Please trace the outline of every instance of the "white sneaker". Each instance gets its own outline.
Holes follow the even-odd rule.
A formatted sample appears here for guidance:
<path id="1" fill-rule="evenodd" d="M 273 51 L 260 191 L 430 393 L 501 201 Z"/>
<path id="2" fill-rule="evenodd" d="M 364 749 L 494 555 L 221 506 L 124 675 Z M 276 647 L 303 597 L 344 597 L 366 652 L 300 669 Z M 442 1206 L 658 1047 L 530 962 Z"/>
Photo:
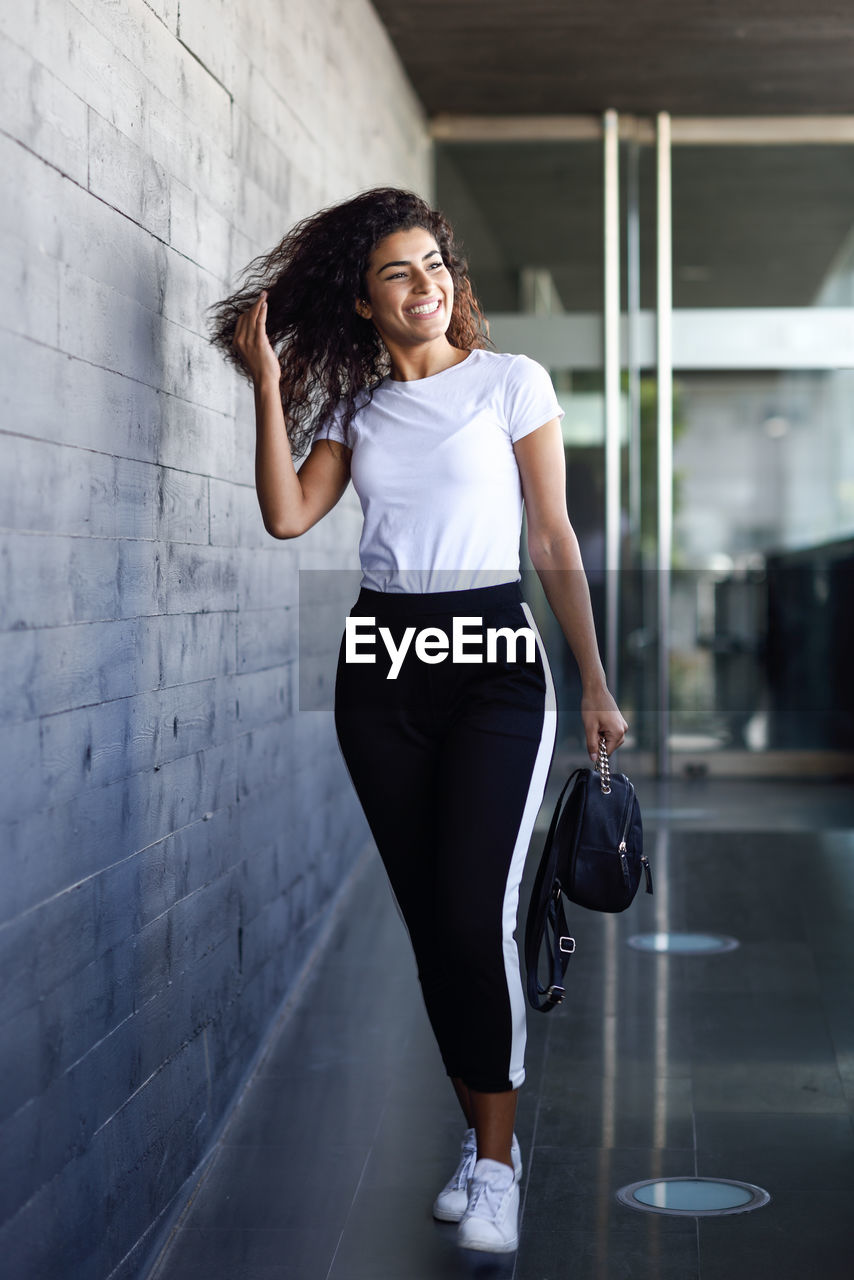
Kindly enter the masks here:
<path id="1" fill-rule="evenodd" d="M 476 1162 L 469 1184 L 468 1204 L 458 1229 L 458 1244 L 463 1248 L 491 1252 L 514 1252 L 518 1247 L 519 1186 L 512 1168 L 502 1163 L 484 1157 Z"/>
<path id="2" fill-rule="evenodd" d="M 463 1137 L 460 1162 L 453 1176 L 435 1199 L 433 1207 L 433 1217 L 443 1221 L 459 1222 L 466 1209 L 468 1198 L 468 1183 L 477 1160 L 475 1128 L 469 1128 Z"/>
<path id="3" fill-rule="evenodd" d="M 455 1173 L 436 1198 L 433 1207 L 433 1216 L 441 1221 L 460 1222 L 466 1210 L 468 1201 L 468 1182 L 472 1175 L 477 1158 L 476 1137 L 474 1127 L 466 1131 L 462 1142 L 460 1163 Z M 522 1163 L 520 1145 L 514 1132 L 512 1139 L 511 1154 L 516 1182 L 520 1182 L 522 1171 Z"/>

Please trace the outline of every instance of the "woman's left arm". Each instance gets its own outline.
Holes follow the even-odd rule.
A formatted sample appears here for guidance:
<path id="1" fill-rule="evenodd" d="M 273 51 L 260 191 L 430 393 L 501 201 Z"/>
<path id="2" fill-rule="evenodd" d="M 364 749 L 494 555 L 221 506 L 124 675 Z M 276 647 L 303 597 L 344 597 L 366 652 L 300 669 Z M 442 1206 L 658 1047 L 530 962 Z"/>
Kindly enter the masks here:
<path id="1" fill-rule="evenodd" d="M 588 752 L 595 763 L 598 757 L 599 734 L 604 734 L 608 756 L 622 744 L 628 726 L 607 687 L 606 676 L 600 659 L 588 585 L 577 540 L 567 513 L 565 459 L 560 421 L 556 418 L 518 440 L 513 446 L 519 468 L 526 511 L 529 555 L 543 585 L 547 598 L 578 664 L 582 682 L 581 712 Z"/>

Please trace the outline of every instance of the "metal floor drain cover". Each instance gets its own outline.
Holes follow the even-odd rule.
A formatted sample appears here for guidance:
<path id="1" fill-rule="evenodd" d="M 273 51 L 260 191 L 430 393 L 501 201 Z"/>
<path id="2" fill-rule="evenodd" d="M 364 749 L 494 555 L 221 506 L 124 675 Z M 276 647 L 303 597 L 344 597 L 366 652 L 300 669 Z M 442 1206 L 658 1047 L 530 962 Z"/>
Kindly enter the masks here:
<path id="1" fill-rule="evenodd" d="M 633 935 L 627 939 L 628 945 L 638 950 L 658 954 L 670 954 L 699 955 L 714 954 L 734 950 L 740 945 L 737 939 L 726 935 L 686 932 L 659 932 Z"/>
<path id="2" fill-rule="evenodd" d="M 681 1216 L 718 1216 L 748 1212 L 763 1206 L 770 1201 L 770 1193 L 755 1185 L 735 1180 L 686 1177 L 647 1179 L 629 1185 L 617 1191 L 617 1199 L 623 1204 L 642 1211 Z"/>

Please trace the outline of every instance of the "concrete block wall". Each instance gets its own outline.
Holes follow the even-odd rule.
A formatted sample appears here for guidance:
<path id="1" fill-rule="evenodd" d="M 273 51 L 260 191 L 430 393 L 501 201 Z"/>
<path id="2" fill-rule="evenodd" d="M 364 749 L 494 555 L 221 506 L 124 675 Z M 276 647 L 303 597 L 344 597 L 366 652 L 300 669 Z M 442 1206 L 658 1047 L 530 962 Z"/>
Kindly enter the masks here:
<path id="1" fill-rule="evenodd" d="M 3 464 L 0 468 L 0 842 L 0 1255 L 14 1280 L 120 1280 L 141 1274 L 315 939 L 333 894 L 369 837 L 338 753 L 330 713 L 298 711 L 297 682 L 297 570 L 354 564 L 360 513 L 352 490 L 328 518 L 296 543 L 277 543 L 263 529 L 254 491 L 253 394 L 207 343 L 205 308 L 234 288 L 239 270 L 305 213 L 379 182 L 430 190 L 430 151 L 423 116 L 373 9 L 361 0 L 34 0 L 0 11 L 0 161 L 6 182 L 0 208 L 0 267 L 6 303 L 0 325 Z"/>

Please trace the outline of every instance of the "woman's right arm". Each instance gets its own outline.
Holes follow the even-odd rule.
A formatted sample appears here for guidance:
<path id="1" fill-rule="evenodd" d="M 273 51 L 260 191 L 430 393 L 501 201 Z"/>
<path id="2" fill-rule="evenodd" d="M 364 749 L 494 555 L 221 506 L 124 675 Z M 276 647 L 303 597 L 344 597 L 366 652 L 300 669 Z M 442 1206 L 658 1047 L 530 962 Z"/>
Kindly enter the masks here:
<path id="1" fill-rule="evenodd" d="M 282 539 L 297 537 L 313 526 L 338 502 L 349 482 L 351 451 L 337 441 L 317 440 L 297 473 L 294 465 L 285 423 L 279 387 L 281 373 L 277 357 L 266 335 L 266 292 L 262 292 L 255 304 L 237 320 L 233 345 L 253 379 L 255 392 L 256 436 L 255 470 L 257 495 L 265 527 L 272 536 Z"/>
<path id="2" fill-rule="evenodd" d="M 255 471 L 257 494 L 265 527 L 272 536 L 282 539 L 297 537 L 313 526 L 339 501 L 347 486 L 350 476 L 350 450 L 337 441 L 317 440 L 297 472 L 294 465 L 286 431 L 278 380 L 266 378 L 255 384 L 256 436 Z"/>

